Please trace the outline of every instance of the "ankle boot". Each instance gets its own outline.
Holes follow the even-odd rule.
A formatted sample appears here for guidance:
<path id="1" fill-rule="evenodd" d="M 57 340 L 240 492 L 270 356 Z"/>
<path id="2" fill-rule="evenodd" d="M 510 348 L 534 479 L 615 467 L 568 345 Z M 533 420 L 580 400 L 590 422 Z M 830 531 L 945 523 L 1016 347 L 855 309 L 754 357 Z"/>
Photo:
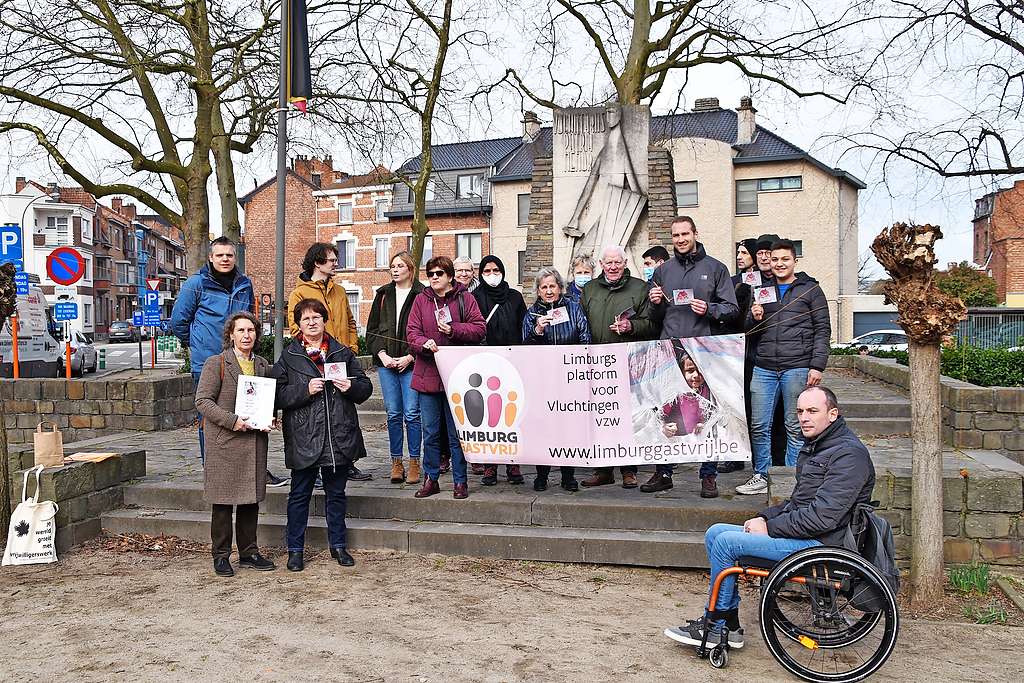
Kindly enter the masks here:
<path id="1" fill-rule="evenodd" d="M 409 484 L 418 483 L 421 478 L 421 472 L 420 459 L 409 459 L 409 467 L 405 479 L 405 483 Z"/>
<path id="2" fill-rule="evenodd" d="M 403 465 L 402 458 L 392 458 L 392 464 L 390 477 L 391 483 L 395 484 L 402 483 L 405 479 L 405 471 Z"/>

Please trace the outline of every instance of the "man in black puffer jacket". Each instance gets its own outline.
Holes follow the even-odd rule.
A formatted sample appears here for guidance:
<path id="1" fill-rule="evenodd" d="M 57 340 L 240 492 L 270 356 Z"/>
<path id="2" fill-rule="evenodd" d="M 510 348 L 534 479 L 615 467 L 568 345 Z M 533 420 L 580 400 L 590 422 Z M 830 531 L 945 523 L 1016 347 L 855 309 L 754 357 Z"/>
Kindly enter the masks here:
<path id="1" fill-rule="evenodd" d="M 806 274 L 796 272 L 797 259 L 795 245 L 787 240 L 781 240 L 772 245 L 772 265 L 775 282 L 773 286 L 756 289 L 747 320 L 747 331 L 759 334 L 754 359 L 754 368 L 749 388 L 751 404 L 751 436 L 754 472 L 749 481 L 735 489 L 738 494 L 749 495 L 766 493 L 768 485 L 767 475 L 771 462 L 771 443 L 773 414 L 780 395 L 782 400 L 787 434 L 786 465 L 794 466 L 803 441 L 796 415 L 796 402 L 803 388 L 817 386 L 820 382 L 829 356 L 831 331 L 828 303 L 818 282 Z"/>

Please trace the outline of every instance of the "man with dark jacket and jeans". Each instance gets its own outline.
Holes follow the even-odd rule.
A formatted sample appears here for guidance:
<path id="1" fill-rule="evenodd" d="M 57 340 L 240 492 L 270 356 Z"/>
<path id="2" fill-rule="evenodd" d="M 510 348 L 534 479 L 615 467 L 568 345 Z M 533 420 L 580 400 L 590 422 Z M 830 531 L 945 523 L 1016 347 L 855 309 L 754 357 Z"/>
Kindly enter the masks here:
<path id="1" fill-rule="evenodd" d="M 856 506 L 870 501 L 875 480 L 874 469 L 869 452 L 840 416 L 836 395 L 824 386 L 805 388 L 799 395 L 796 411 L 800 430 L 805 440 L 796 463 L 796 483 L 791 499 L 767 509 L 742 525 L 714 524 L 705 533 L 705 542 L 710 568 L 711 586 L 721 570 L 734 566 L 739 557 L 747 555 L 777 562 L 800 550 L 818 545 L 841 546 Z M 717 603 L 708 607 L 714 614 L 665 630 L 665 635 L 676 641 L 692 645 L 699 645 L 710 620 L 709 642 L 718 642 L 723 624 L 728 626 L 730 648 L 743 647 L 743 633 L 738 620 L 739 596 L 734 575 L 723 579 L 718 594 Z"/>
<path id="2" fill-rule="evenodd" d="M 787 240 L 781 240 L 772 245 L 772 264 L 775 286 L 756 289 L 747 321 L 748 332 L 759 334 L 754 360 L 753 374 L 749 389 L 751 398 L 751 434 L 754 474 L 746 483 L 736 488 L 737 494 L 750 495 L 766 493 L 768 486 L 768 469 L 771 464 L 771 438 L 773 414 L 780 395 L 783 403 L 787 436 L 786 466 L 794 466 L 803 440 L 796 413 L 797 398 L 805 388 L 817 386 L 821 381 L 830 350 L 830 319 L 827 301 L 818 282 L 806 274 L 796 272 L 797 259 L 795 245 Z"/>
<path id="3" fill-rule="evenodd" d="M 648 297 L 652 305 L 651 314 L 653 320 L 661 325 L 661 339 L 672 339 L 714 335 L 722 325 L 734 317 L 738 310 L 735 293 L 727 266 L 707 255 L 703 246 L 697 239 L 697 229 L 692 218 L 679 215 L 670 226 L 675 256 L 657 267 L 651 279 Z M 656 465 L 655 473 L 641 488 L 641 492 L 650 493 L 672 489 L 673 465 Z M 715 462 L 704 462 L 700 466 L 701 496 L 706 498 L 717 497 L 717 467 Z"/>
<path id="4" fill-rule="evenodd" d="M 602 252 L 600 262 L 602 274 L 584 285 L 581 297 L 581 306 L 588 320 L 592 344 L 621 343 L 653 339 L 656 335 L 656 328 L 649 318 L 649 303 L 647 297 L 647 283 L 629 274 L 625 251 L 621 246 L 609 245 Z M 596 468 L 592 476 L 580 482 L 585 487 L 590 487 L 613 484 L 615 480 L 612 467 Z M 623 488 L 636 488 L 638 467 L 624 466 L 620 468 Z"/>

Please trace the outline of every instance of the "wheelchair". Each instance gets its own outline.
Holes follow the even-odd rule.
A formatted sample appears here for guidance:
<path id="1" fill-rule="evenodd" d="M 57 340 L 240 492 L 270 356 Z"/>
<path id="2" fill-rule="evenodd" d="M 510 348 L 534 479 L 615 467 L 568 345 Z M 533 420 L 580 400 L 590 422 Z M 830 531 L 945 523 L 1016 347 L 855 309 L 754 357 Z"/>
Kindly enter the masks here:
<path id="1" fill-rule="evenodd" d="M 761 596 L 759 612 L 761 634 L 772 656 L 789 672 L 806 681 L 845 683 L 862 680 L 877 671 L 886 661 L 895 647 L 899 628 L 899 617 L 895 594 L 876 568 L 856 553 L 841 548 L 818 546 L 799 551 L 778 562 L 748 556 L 740 557 L 736 566 L 724 570 L 715 577 L 710 594 L 709 605 L 715 606 L 722 580 L 731 575 L 760 578 Z M 696 650 L 699 657 L 707 657 L 714 668 L 727 667 L 729 655 L 728 630 L 724 627 L 717 642 L 708 642 L 709 628 L 705 628 L 702 643 Z M 706 620 L 721 619 L 721 613 L 708 609 Z"/>

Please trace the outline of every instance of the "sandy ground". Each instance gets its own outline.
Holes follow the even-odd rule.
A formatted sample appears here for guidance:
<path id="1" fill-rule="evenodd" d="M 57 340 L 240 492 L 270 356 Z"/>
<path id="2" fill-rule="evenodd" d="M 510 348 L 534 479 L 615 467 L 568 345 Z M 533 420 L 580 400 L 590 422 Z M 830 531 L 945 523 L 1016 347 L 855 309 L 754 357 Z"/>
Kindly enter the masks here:
<path id="1" fill-rule="evenodd" d="M 324 553 L 309 557 L 306 572 L 285 572 L 280 553 L 273 556 L 282 566 L 275 572 L 240 571 L 233 579 L 213 576 L 207 549 L 170 555 L 91 548 L 70 553 L 56 566 L 5 567 L 0 573 L 0 680 L 75 681 L 408 681 L 422 683 L 441 681 L 792 681 L 763 648 L 753 615 L 746 612 L 747 647 L 733 654 L 728 668 L 720 672 L 661 634 L 663 628 L 700 613 L 706 579 L 701 573 L 359 552 L 355 569 L 343 570 Z M 1024 629 L 904 620 L 898 649 L 876 679 L 890 681 L 1008 681 L 1019 672 Z M 747 588 L 745 608 L 754 609 L 753 588 Z"/>

